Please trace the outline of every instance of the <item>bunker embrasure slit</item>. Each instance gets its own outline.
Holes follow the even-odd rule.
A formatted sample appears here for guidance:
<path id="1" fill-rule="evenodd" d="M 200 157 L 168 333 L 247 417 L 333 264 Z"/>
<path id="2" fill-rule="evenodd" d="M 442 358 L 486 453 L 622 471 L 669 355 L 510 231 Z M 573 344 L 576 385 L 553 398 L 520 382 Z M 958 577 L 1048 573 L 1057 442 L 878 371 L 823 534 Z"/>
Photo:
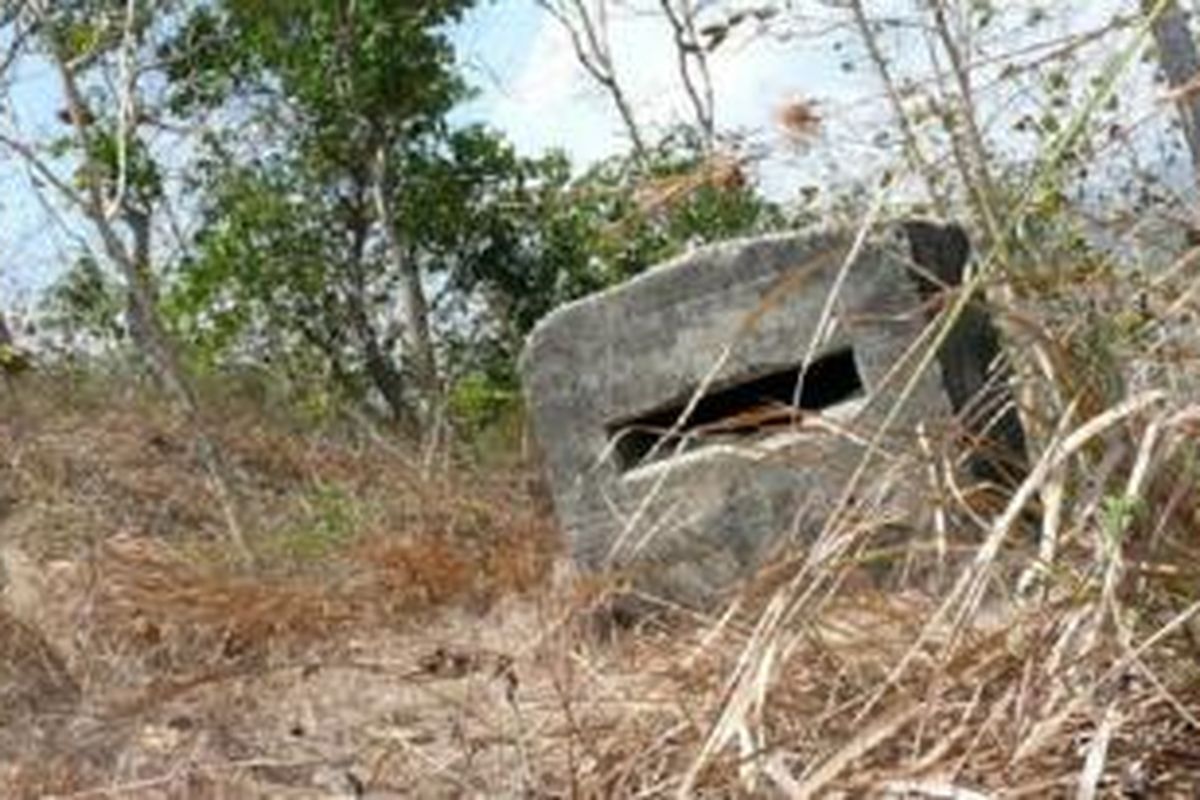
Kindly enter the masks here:
<path id="1" fill-rule="evenodd" d="M 681 441 L 687 440 L 686 448 L 698 447 L 720 438 L 753 436 L 768 430 L 797 422 L 799 413 L 825 410 L 862 396 L 865 390 L 852 348 L 845 347 L 822 355 L 810 362 L 801 382 L 799 365 L 712 390 L 699 401 L 686 421 L 673 436 L 668 436 L 687 407 L 695 390 L 690 390 L 682 400 L 637 417 L 609 424 L 606 429 L 620 469 L 626 472 L 644 463 L 674 455 Z"/>

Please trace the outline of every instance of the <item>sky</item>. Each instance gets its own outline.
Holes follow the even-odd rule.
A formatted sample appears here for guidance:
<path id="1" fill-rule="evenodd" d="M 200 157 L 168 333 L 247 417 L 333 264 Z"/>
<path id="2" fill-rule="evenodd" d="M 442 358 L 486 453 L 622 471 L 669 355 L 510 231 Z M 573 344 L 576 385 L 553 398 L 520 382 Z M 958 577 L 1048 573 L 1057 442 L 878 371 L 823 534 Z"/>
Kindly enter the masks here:
<path id="1" fill-rule="evenodd" d="M 815 0 L 793 0 L 791 18 L 800 22 L 789 31 L 776 26 L 770 36 L 750 23 L 741 27 L 712 56 L 718 129 L 738 132 L 752 151 L 771 154 L 756 165 L 760 186 L 773 198 L 788 201 L 800 188 L 878 173 L 895 158 L 894 140 L 880 141 L 894 127 L 876 75 L 864 62 L 846 10 Z M 452 34 L 469 81 L 478 89 L 477 97 L 455 113 L 460 122 L 484 122 L 504 132 L 522 154 L 535 155 L 552 148 L 565 150 L 579 166 L 629 147 L 610 100 L 578 64 L 563 28 L 530 0 L 484 0 Z M 616 72 L 631 97 L 642 126 L 652 134 L 689 118 L 687 101 L 679 82 L 669 28 L 654 12 L 655 0 L 622 0 L 611 5 L 626 10 L 610 20 Z M 28 187 L 27 176 L 0 155 L 0 308 L 26 304 L 55 277 L 53 266 L 63 263 L 62 249 L 72 246 Z M 52 77 L 28 64 L 18 78 L 14 107 L 24 131 L 54 131 L 57 99 Z M 1035 36 L 1044 39 L 1089 29 L 1129 6 L 1133 0 L 1055 0 L 1056 10 L 1073 9 L 1050 29 L 1038 28 Z M 789 142 L 775 121 L 779 107 L 796 98 L 814 104 L 823 121 L 819 135 L 801 151 Z M 882 36 L 898 72 L 920 72 L 928 66 L 920 38 L 901 26 L 885 27 Z M 1017 23 L 1037 4 L 1027 0 L 997 2 L 1010 23 Z M 751 0 L 709 0 L 700 4 L 712 20 Z M 915 0 L 869 0 L 874 14 L 901 12 Z M 999 54 L 1018 47 L 1021 43 L 1008 34 L 983 46 Z M 1149 88 L 1135 82 L 1125 94 L 1152 98 Z M 0 124 L 12 125 L 11 109 L 0 109 Z M 1018 91 L 1003 102 L 1028 102 Z"/>
<path id="2" fill-rule="evenodd" d="M 750 144 L 751 151 L 771 154 L 756 169 L 760 187 L 776 200 L 791 200 L 802 186 L 843 182 L 881 173 L 896 157 L 894 125 L 878 76 L 867 62 L 847 9 L 818 0 L 792 0 L 788 16 L 775 19 L 770 30 L 744 24 L 711 57 L 719 130 L 739 132 Z M 480 96 L 463 111 L 464 119 L 482 120 L 502 130 L 524 153 L 532 155 L 549 148 L 563 148 L 580 164 L 626 149 L 629 145 L 610 99 L 579 66 L 563 27 L 529 0 L 504 0 L 482 5 L 467 19 L 456 39 L 471 81 L 480 88 Z M 643 126 L 654 132 L 689 118 L 687 101 L 678 78 L 670 29 L 656 10 L 657 0 L 619 0 L 610 24 L 616 72 Z M 999 20 L 978 41 L 983 52 L 998 55 L 1038 42 L 1051 41 L 1103 25 L 1117 13 L 1129 13 L 1137 4 L 1131 0 L 1054 0 L 1055 13 L 1046 23 L 1026 24 L 1045 2 L 1005 0 L 995 3 Z M 925 36 L 902 24 L 884 26 L 880 35 L 895 74 L 930 74 Z M 796 98 L 814 104 L 823 122 L 819 136 L 799 151 L 775 122 L 779 108 Z M 878 19 L 912 20 L 915 0 L 868 0 L 867 7 Z M 1005 89 L 993 110 L 996 118 L 1013 118 L 1013 105 L 1028 101 L 1037 88 Z M 752 0 L 699 1 L 704 21 L 716 19 L 736 8 L 763 5 Z M 1133 77 L 1123 95 L 1154 99 L 1144 71 Z M 1016 151 L 1025 145 L 1003 130 L 999 135 Z M 1107 53 L 1093 48 L 1093 69 Z"/>
<path id="3" fill-rule="evenodd" d="M 47 264 L 60 262 L 59 250 L 65 243 L 38 196 L 30 187 L 29 176 L 19 161 L 0 150 L 0 308 L 26 304 L 45 283 L 42 277 L 48 273 Z M 5 130 L 39 138 L 53 134 L 56 88 L 53 76 L 46 67 L 18 61 L 11 69 L 11 105 L 0 108 Z"/>
<path id="4" fill-rule="evenodd" d="M 483 122 L 503 132 L 524 155 L 536 155 L 551 149 L 563 149 L 581 166 L 627 148 L 628 141 L 608 98 L 578 66 L 564 30 L 530 0 L 485 0 L 466 17 L 453 36 L 462 64 L 478 96 L 455 114 L 462 122 Z M 780 151 L 772 115 L 791 96 L 811 97 L 814 91 L 845 94 L 862 85 L 861 77 L 838 73 L 826 51 L 760 36 L 743 36 L 726 42 L 713 59 L 719 127 L 744 131 L 759 145 Z M 29 301 L 56 276 L 53 267 L 63 262 L 62 249 L 72 246 L 28 188 L 28 179 L 11 161 L 0 164 L 0 251 L 6 255 L 0 268 L 0 306 Z M 686 98 L 677 79 L 669 27 L 655 15 L 630 13 L 614 17 L 611 31 L 618 73 L 634 99 L 641 123 L 651 134 L 688 119 Z M 24 133 L 56 134 L 57 86 L 46 68 L 28 65 L 15 78 L 14 106 Z M 787 174 L 786 164 L 772 173 L 779 177 Z"/>
<path id="5" fill-rule="evenodd" d="M 485 5 L 473 14 L 459 39 L 464 59 L 483 95 L 471 110 L 503 130 L 526 151 L 534 152 L 551 147 L 562 147 L 584 162 L 611 154 L 627 144 L 610 100 L 580 68 L 563 27 L 528 0 Z M 732 37 L 712 56 L 719 127 L 750 128 L 763 133 L 772 129 L 772 114 L 791 94 L 853 90 L 862 83 L 857 77 L 849 79 L 837 71 L 827 53 L 762 36 L 749 25 L 744 35 Z M 615 16 L 610 24 L 617 75 L 633 97 L 640 120 L 654 131 L 688 119 L 687 101 L 679 83 L 670 29 L 658 15 L 631 12 Z"/>
<path id="6" fill-rule="evenodd" d="M 577 163 L 587 163 L 628 148 L 628 140 L 610 98 L 579 65 L 563 27 L 529 0 L 510 0 L 481 6 L 468 19 L 457 39 L 465 66 L 481 95 L 464 110 L 464 118 L 484 121 L 504 131 L 522 153 L 533 155 L 555 147 L 567 151 Z M 779 109 L 792 99 L 816 100 L 831 108 L 860 101 L 878 90 L 873 81 L 839 68 L 842 59 L 834 47 L 847 36 L 780 38 L 751 22 L 741 25 L 711 56 L 718 130 L 736 131 L 758 148 L 785 157 L 775 161 L 767 190 L 786 195 L 784 184 L 797 182 L 786 157 L 794 150 L 774 120 Z M 616 75 L 630 95 L 640 125 L 652 134 L 691 119 L 687 98 L 679 80 L 670 27 L 654 10 L 655 3 L 613 3 L 618 10 L 609 22 Z M 845 22 L 846 12 L 811 2 L 799 4 L 811 6 L 805 24 L 821 31 Z M 854 136 L 844 136 L 841 143 L 851 146 Z M 735 9 L 739 3 L 724 3 L 722 9 Z M 812 159 L 806 159 L 809 171 L 816 168 Z"/>

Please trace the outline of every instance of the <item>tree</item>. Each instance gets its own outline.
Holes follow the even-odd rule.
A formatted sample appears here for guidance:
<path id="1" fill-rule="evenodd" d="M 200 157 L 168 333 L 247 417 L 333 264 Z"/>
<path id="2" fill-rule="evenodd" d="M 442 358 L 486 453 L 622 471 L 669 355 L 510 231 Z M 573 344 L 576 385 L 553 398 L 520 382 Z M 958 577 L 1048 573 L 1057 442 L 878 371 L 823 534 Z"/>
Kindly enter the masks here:
<path id="1" fill-rule="evenodd" d="M 412 413 L 410 388 L 392 353 L 402 334 L 402 318 L 396 315 L 391 291 L 399 280 L 381 235 L 371 239 L 376 220 L 366 181 L 348 184 L 350 195 L 332 191 L 291 154 L 234 165 L 220 162 L 206 178 L 208 197 L 195 255 L 183 264 L 168 301 L 173 319 L 199 347 L 201 358 L 210 363 L 239 358 L 272 361 L 294 375 L 319 361 L 344 394 L 355 399 L 375 391 L 407 433 L 419 437 L 422 422 Z M 494 256 L 501 244 L 488 239 L 487 205 L 502 202 L 501 189 L 514 157 L 498 140 L 478 128 L 427 136 L 397 154 L 404 180 L 395 202 L 394 238 L 402 244 L 402 256 L 424 279 L 432 276 L 445 285 L 449 273 L 467 269 L 466 263 Z M 439 338 L 437 317 L 453 314 L 450 292 L 442 292 L 430 302 L 427 320 L 431 349 Z M 452 379 L 454 364 L 444 353 L 438 381 Z M 462 314 L 449 324 L 462 324 Z"/>
<path id="2" fill-rule="evenodd" d="M 181 264 L 168 299 L 172 319 L 207 361 L 267 357 L 295 376 L 318 362 L 349 397 L 379 397 L 398 426 L 414 438 L 428 438 L 438 419 L 443 393 L 469 374 L 512 384 L 516 356 L 531 325 L 555 304 L 622 279 L 693 242 L 751 229 L 764 206 L 732 161 L 716 172 L 738 179 L 721 188 L 705 177 L 680 201 L 642 210 L 639 201 L 656 185 L 694 181 L 687 171 L 711 172 L 708 130 L 692 129 L 576 180 L 563 157 L 519 158 L 501 138 L 483 128 L 453 126 L 448 113 L 469 93 L 454 70 L 450 45 L 441 26 L 462 11 L 462 1 L 412 4 L 291 0 L 265 11 L 246 0 L 230 0 L 197 13 L 169 50 L 177 109 L 214 108 L 245 123 L 209 136 L 198 179 L 203 221 L 194 252 Z"/>
<path id="3" fill-rule="evenodd" d="M 464 298 L 482 295 L 490 299 L 490 329 L 499 333 L 484 351 L 501 353 L 505 369 L 511 370 L 524 339 L 539 319 L 561 304 L 622 281 L 691 247 L 730 238 L 781 229 L 790 221 L 780 207 L 762 197 L 736 161 L 713 163 L 704 133 L 684 126 L 646 152 L 613 157 L 574 177 L 562 155 L 520 162 L 501 202 L 481 211 L 470 227 L 485 232 L 494 248 L 476 259 L 462 262 L 452 275 Z"/>
<path id="4" fill-rule="evenodd" d="M 157 72 L 149 57 L 155 32 L 170 28 L 170 17 L 178 8 L 171 0 L 138 3 L 113 0 L 69 0 L 52 4 L 41 0 L 29 0 L 1 18 L 8 25 L 13 47 L 7 61 L 20 58 L 39 59 L 49 65 L 63 97 L 60 117 L 71 132 L 51 143 L 22 138 L 17 131 L 0 131 L 0 147 L 24 161 L 37 180 L 36 187 L 49 187 L 59 201 L 84 220 L 89 229 L 81 238 L 88 246 L 98 240 L 99 251 L 122 277 L 127 299 L 126 317 L 133 338 L 158 380 L 190 423 L 198 451 L 226 517 L 229 534 L 245 561 L 252 558 L 241 529 L 237 505 L 219 450 L 205 429 L 195 392 L 178 355 L 177 344 L 163 326 L 158 306 L 158 289 L 154 258 L 154 222 L 165 201 L 161 173 L 143 134 L 158 118 L 145 101 Z"/>
<path id="5" fill-rule="evenodd" d="M 228 129 L 210 143 L 204 191 L 216 199 L 209 204 L 204 254 L 186 264 L 187 271 L 221 270 L 221 248 L 235 246 L 227 232 L 236 228 L 267 247 L 258 266 L 273 265 L 260 282 L 265 293 L 274 279 L 294 288 L 293 305 L 273 320 L 290 319 L 289 331 L 298 332 L 328 355 L 334 373 L 346 371 L 337 358 L 351 348 L 396 421 L 415 437 L 428 429 L 435 416 L 442 383 L 432 335 L 426 277 L 401 217 L 409 163 L 446 137 L 446 115 L 466 91 L 453 69 L 453 52 L 444 27 L 464 11 L 468 0 L 426 0 L 414 3 L 330 0 L 286 0 L 266 5 L 252 0 L 230 0 L 201 8 L 168 49 L 177 108 L 220 108 L 224 114 L 246 117 L 241 132 Z M 202 275 L 186 278 L 195 286 L 211 279 Z M 397 345 L 403 366 L 398 368 L 392 345 Z M 288 240 L 279 233 L 285 229 L 299 238 Z M 297 275 L 286 275 L 294 261 Z"/>

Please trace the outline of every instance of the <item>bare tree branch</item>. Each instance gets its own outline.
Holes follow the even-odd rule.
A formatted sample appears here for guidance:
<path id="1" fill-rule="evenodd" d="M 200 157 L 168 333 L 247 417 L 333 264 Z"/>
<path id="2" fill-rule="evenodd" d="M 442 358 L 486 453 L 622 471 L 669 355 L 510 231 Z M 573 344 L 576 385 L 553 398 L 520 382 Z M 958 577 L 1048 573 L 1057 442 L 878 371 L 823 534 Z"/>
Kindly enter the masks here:
<path id="1" fill-rule="evenodd" d="M 22 0 L 14 0 L 11 4 L 5 5 L 0 12 L 0 31 L 11 27 L 13 31 L 13 37 L 0 61 L 0 81 L 2 81 L 12 65 L 24 52 L 25 45 L 37 32 L 36 26 L 32 24 L 21 25 L 25 4 Z"/>
<path id="2" fill-rule="evenodd" d="M 933 170 L 924 155 L 912 124 L 878 41 L 876 34 L 866 14 L 861 0 L 849 0 L 859 34 L 867 50 L 869 57 L 879 76 L 901 132 L 905 156 L 914 172 L 925 182 L 927 191 L 937 213 L 944 216 L 948 213 L 948 207 L 944 194 L 938 185 Z"/>
<path id="3" fill-rule="evenodd" d="M 87 200 L 69 184 L 59 177 L 39 155 L 35 149 L 27 143 L 0 132 L 0 144 L 7 148 L 24 160 L 36 176 L 54 188 L 69 203 L 78 207 L 88 214 Z"/>
<path id="4" fill-rule="evenodd" d="M 978 125 L 978 110 L 974 100 L 970 69 L 947 18 L 945 0 L 932 0 L 931 4 L 937 36 L 950 62 L 951 70 L 957 85 L 962 122 L 966 135 L 966 153 L 965 161 L 972 179 L 970 183 L 977 207 L 989 237 L 994 241 L 999 240 L 1000 231 L 994 206 L 997 197 L 989 166 L 989 158 L 981 131 Z"/>
<path id="5" fill-rule="evenodd" d="M 698 127 L 702 133 L 705 150 L 711 151 L 715 138 L 714 97 L 706 50 L 699 43 L 695 22 L 695 9 L 691 0 L 677 0 L 679 6 L 675 6 L 676 0 L 659 0 L 666 18 L 673 29 L 678 69 L 682 83 L 693 107 Z M 691 74 L 694 65 L 696 75 Z"/>
<path id="6" fill-rule="evenodd" d="M 119 50 L 118 61 L 120 76 L 120 88 L 118 94 L 120 102 L 117 118 L 117 186 L 105 209 L 106 216 L 115 216 L 123 205 L 128 183 L 128 144 L 131 131 L 137 122 L 136 103 L 136 84 L 137 72 L 133 65 L 135 41 L 136 0 L 127 0 L 121 46 Z"/>
<path id="7" fill-rule="evenodd" d="M 607 35 L 607 23 L 606 0 L 598 0 L 597 10 L 593 13 L 584 4 L 584 0 L 536 0 L 537 4 L 553 16 L 568 34 L 578 61 L 581 65 L 607 92 L 615 105 L 630 138 L 636 156 L 642 160 L 648 152 L 641 130 L 624 89 L 616 76 Z"/>

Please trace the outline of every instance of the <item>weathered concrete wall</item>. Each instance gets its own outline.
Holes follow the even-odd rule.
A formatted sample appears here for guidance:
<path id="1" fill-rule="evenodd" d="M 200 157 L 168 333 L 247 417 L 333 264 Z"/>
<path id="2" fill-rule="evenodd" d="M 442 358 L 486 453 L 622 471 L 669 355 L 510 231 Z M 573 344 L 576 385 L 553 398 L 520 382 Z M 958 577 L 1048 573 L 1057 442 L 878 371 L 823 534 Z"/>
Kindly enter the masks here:
<path id="1" fill-rule="evenodd" d="M 942 383 L 969 442 L 968 466 L 974 477 L 1013 489 L 1024 475 L 1026 451 L 1024 431 L 1009 389 L 1009 372 L 998 333 L 983 302 L 977 298 L 966 306 L 937 354 Z M 942 226 L 923 221 L 902 223 L 900 229 L 909 242 L 911 259 L 907 266 L 925 305 L 927 318 L 933 319 L 940 307 L 938 298 L 946 288 L 960 286 L 970 251 L 970 245 L 965 233 L 955 226 Z"/>
<path id="2" fill-rule="evenodd" d="M 850 237 L 832 233 L 780 236 L 732 242 L 696 251 L 614 288 L 557 310 L 536 327 L 521 363 L 535 432 L 543 449 L 557 512 L 577 561 L 586 568 L 624 567 L 643 589 L 699 604 L 757 565 L 774 546 L 791 538 L 812 539 L 918 361 L 910 350 L 929 320 L 928 298 L 911 270 L 913 249 L 905 232 L 898 228 L 866 246 L 846 268 Z M 914 451 L 913 433 L 918 423 L 951 421 L 955 407 L 939 367 L 924 373 L 882 442 L 885 454 Z M 875 474 L 868 487 L 892 485 Z M 803 382 L 796 379 L 811 353 Z M 688 409 L 704 387 L 704 399 Z"/>

